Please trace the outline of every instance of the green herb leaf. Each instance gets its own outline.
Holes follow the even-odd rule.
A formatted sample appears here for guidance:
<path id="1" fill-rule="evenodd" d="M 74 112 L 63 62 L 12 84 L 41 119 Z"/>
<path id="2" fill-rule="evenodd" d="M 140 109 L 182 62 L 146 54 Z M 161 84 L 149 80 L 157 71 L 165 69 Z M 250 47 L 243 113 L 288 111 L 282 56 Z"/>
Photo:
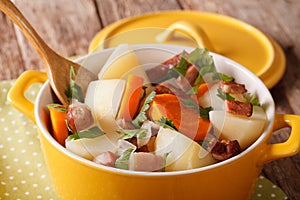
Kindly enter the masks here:
<path id="1" fill-rule="evenodd" d="M 48 106 L 47 104 L 48 108 L 52 108 L 60 112 L 67 112 L 68 110 L 66 107 L 60 104 L 48 104 Z"/>
<path id="2" fill-rule="evenodd" d="M 222 80 L 226 82 L 233 82 L 235 80 L 234 77 L 229 76 L 225 74 L 216 72 L 217 73 L 214 73 L 212 77 L 212 81 L 218 81 Z"/>
<path id="3" fill-rule="evenodd" d="M 117 133 L 122 134 L 122 137 L 119 139 L 127 140 L 125 139 L 130 139 L 136 136 L 140 139 L 144 138 L 144 136 L 145 138 L 148 130 L 146 129 L 134 129 L 130 130 L 120 129 L 122 130 L 118 130 Z"/>
<path id="4" fill-rule="evenodd" d="M 167 118 L 163 116 L 157 121 L 162 127 L 166 128 L 166 127 L 174 130 L 178 131 L 178 130 L 175 126 L 172 120 L 173 119 L 167 119 Z"/>
<path id="5" fill-rule="evenodd" d="M 217 71 L 214 64 L 213 57 L 209 55 L 209 51 L 207 49 L 203 48 L 196 48 L 195 50 L 191 52 L 188 56 L 188 61 L 192 64 L 196 65 L 199 69 L 199 74 L 195 82 L 195 85 L 200 83 L 202 80 L 204 75 L 210 73 L 213 75 L 217 73 Z M 206 80 L 206 81 L 210 81 L 209 80 Z M 210 80 L 211 81 L 213 81 L 214 80 Z"/>
<path id="6" fill-rule="evenodd" d="M 202 66 L 200 70 L 199 69 L 199 73 L 202 77 L 203 76 L 208 73 L 217 73 L 216 69 L 215 68 L 214 64 L 210 64 L 212 65 L 208 65 Z"/>
<path id="7" fill-rule="evenodd" d="M 203 118 L 207 120 L 209 120 L 209 112 L 213 110 L 213 108 L 211 107 L 205 107 L 207 108 L 200 107 L 199 112 L 200 116 Z"/>
<path id="8" fill-rule="evenodd" d="M 218 92 L 217 96 L 221 98 L 223 100 L 235 100 L 235 98 L 228 94 L 223 92 L 221 89 L 216 90 L 218 91 Z"/>
<path id="9" fill-rule="evenodd" d="M 202 80 L 202 75 L 200 73 L 200 71 L 195 81 L 194 85 L 198 85 Z"/>
<path id="10" fill-rule="evenodd" d="M 187 62 L 183 55 L 184 55 L 184 53 L 183 51 L 179 64 L 178 62 L 177 66 L 173 67 L 172 69 L 176 71 L 183 76 L 185 76 L 188 66 L 187 68 Z"/>
<path id="11" fill-rule="evenodd" d="M 84 100 L 83 93 L 81 87 L 75 83 L 76 78 L 77 74 L 76 71 L 73 66 L 71 66 L 70 71 L 70 88 L 65 91 L 65 93 L 67 96 L 70 102 L 74 99 L 78 100 L 79 102 L 83 102 Z"/>
<path id="12" fill-rule="evenodd" d="M 81 131 L 76 134 L 78 134 L 80 138 L 93 138 L 104 135 L 105 133 L 100 129 L 96 126 L 94 127 L 93 127 L 89 129 Z"/>
<path id="13" fill-rule="evenodd" d="M 148 130 L 146 129 L 141 129 L 139 130 L 144 130 L 146 131 L 142 131 L 138 133 L 137 132 L 137 137 L 138 139 L 142 139 L 146 137 L 147 135 Z"/>
<path id="14" fill-rule="evenodd" d="M 191 108 L 195 109 L 197 111 L 199 108 L 198 104 L 194 101 L 190 99 L 180 99 L 180 102 L 184 105 Z"/>
<path id="15" fill-rule="evenodd" d="M 136 117 L 132 122 L 136 127 L 141 127 L 141 123 L 147 120 L 146 111 L 149 109 L 150 105 L 150 104 L 153 100 L 156 94 L 155 90 L 154 92 L 153 90 L 146 98 L 142 107 L 139 113 Z"/>
<path id="16" fill-rule="evenodd" d="M 250 98 L 250 103 L 254 106 L 259 106 L 260 104 L 258 98 L 257 99 L 256 95 L 252 95 Z"/>
<path id="17" fill-rule="evenodd" d="M 120 169 L 124 169 L 128 170 L 128 161 L 132 152 L 135 150 L 131 148 L 129 149 L 127 149 L 115 162 L 115 167 Z"/>
<path id="18" fill-rule="evenodd" d="M 182 99 L 181 101 L 185 106 L 193 108 L 202 118 L 209 120 L 209 112 L 213 110 L 213 108 L 211 107 L 205 107 L 207 108 L 199 107 L 199 106 L 196 102 L 190 99 Z"/>
<path id="19" fill-rule="evenodd" d="M 156 83 L 161 83 L 168 80 L 172 78 L 177 78 L 178 76 L 178 72 L 176 71 L 172 68 L 171 68 L 166 75 L 161 78 L 154 81 Z"/>
<path id="20" fill-rule="evenodd" d="M 194 86 L 189 90 L 185 93 L 188 95 L 194 95 L 198 94 L 198 90 L 199 86 L 197 85 Z"/>
<path id="21" fill-rule="evenodd" d="M 172 152 L 167 152 L 169 153 L 164 153 L 163 156 L 163 163 L 162 172 L 165 172 L 166 164 L 167 156 Z"/>
<path id="22" fill-rule="evenodd" d="M 220 76 L 223 81 L 228 82 L 233 82 L 235 80 L 234 77 L 229 76 L 225 75 L 227 74 L 219 73 Z"/>
<path id="23" fill-rule="evenodd" d="M 104 135 L 105 133 L 96 126 L 94 127 L 93 127 L 89 129 L 78 132 L 75 133 L 69 136 L 68 135 L 67 141 L 72 140 L 74 140 L 84 138 L 96 138 L 96 137 Z"/>
<path id="24" fill-rule="evenodd" d="M 213 66 L 213 61 L 212 56 L 209 55 L 209 51 L 207 49 L 203 48 L 197 48 L 190 53 L 189 53 L 188 57 L 188 61 L 193 64 L 196 65 L 201 68 L 201 67 L 206 66 Z"/>
<path id="25" fill-rule="evenodd" d="M 79 133 L 75 133 L 73 134 L 68 136 L 66 140 L 68 141 L 80 139 L 79 135 L 77 134 Z"/>

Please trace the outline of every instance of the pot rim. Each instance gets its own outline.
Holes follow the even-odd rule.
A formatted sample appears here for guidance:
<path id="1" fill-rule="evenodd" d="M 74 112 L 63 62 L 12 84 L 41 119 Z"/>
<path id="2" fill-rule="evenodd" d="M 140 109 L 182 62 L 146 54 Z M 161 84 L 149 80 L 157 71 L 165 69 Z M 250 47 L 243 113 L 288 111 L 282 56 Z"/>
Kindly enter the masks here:
<path id="1" fill-rule="evenodd" d="M 223 59 L 239 68 L 242 71 L 250 76 L 255 80 L 256 84 L 263 86 L 267 93 L 265 94 L 269 96 L 270 107 L 272 115 L 268 119 L 268 125 L 264 131 L 257 140 L 246 149 L 239 154 L 235 156 L 224 161 L 220 162 L 210 165 L 198 168 L 186 170 L 179 171 L 165 172 L 145 172 L 126 170 L 109 167 L 97 164 L 87 159 L 81 157 L 69 151 L 64 147 L 59 144 L 52 136 L 44 125 L 44 123 L 40 116 L 41 110 L 40 103 L 41 105 L 41 99 L 46 90 L 50 87 L 48 80 L 44 83 L 39 92 L 36 99 L 36 103 L 34 109 L 34 114 L 37 126 L 40 132 L 52 146 L 59 150 L 60 152 L 74 160 L 80 162 L 80 163 L 93 168 L 97 170 L 103 170 L 110 173 L 115 173 L 127 176 L 131 176 L 156 177 L 161 177 L 176 176 L 197 173 L 204 171 L 216 169 L 222 166 L 229 165 L 233 163 L 238 161 L 250 153 L 267 139 L 272 132 L 272 128 L 274 123 L 275 113 L 275 108 L 274 101 L 269 91 L 261 80 L 249 70 L 238 63 L 228 58 L 216 53 L 210 52 L 213 57 L 218 57 L 219 59 Z M 115 48 L 111 48 L 98 52 L 92 53 L 75 60 L 75 62 L 79 62 L 92 56 L 96 54 L 114 49 Z M 177 46 L 175 45 L 162 45 L 165 46 Z"/>

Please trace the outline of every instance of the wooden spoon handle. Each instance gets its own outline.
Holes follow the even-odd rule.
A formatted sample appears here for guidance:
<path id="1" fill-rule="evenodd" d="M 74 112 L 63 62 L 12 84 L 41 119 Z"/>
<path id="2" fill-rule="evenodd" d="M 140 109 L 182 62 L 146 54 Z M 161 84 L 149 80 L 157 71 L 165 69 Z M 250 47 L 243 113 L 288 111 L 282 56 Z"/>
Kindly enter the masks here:
<path id="1" fill-rule="evenodd" d="M 27 20 L 26 19 L 16 6 L 9 0 L 0 0 L 0 10 L 4 12 L 21 30 L 23 33 L 32 44 L 37 51 L 40 57 L 43 59 L 44 63 L 48 63 L 48 65 L 51 57 L 53 60 L 53 57 L 58 56 L 42 39 Z"/>

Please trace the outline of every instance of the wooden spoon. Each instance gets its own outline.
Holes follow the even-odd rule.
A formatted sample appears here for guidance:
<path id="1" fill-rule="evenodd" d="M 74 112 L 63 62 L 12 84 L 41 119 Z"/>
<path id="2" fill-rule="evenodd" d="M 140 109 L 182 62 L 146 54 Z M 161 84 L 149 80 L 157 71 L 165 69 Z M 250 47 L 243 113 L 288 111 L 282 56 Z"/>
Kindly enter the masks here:
<path id="1" fill-rule="evenodd" d="M 97 79 L 97 75 L 96 75 L 80 65 L 69 60 L 59 55 L 46 44 L 41 38 L 30 24 L 23 15 L 13 3 L 9 0 L 0 0 L 0 8 L 20 29 L 27 38 L 32 44 L 36 50 L 46 66 L 49 81 L 52 88 L 54 92 L 63 105 L 67 105 L 70 103 L 68 98 L 66 92 L 70 87 L 70 72 L 71 66 L 76 70 L 77 74 L 76 80 L 76 84 L 80 86 L 85 95 L 85 93 L 89 82 Z"/>

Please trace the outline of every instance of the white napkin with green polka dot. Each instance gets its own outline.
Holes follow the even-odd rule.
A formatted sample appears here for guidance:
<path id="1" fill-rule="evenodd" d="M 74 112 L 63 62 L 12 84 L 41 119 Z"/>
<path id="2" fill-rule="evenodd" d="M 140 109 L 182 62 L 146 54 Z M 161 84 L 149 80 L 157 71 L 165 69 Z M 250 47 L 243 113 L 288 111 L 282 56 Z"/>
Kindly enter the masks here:
<path id="1" fill-rule="evenodd" d="M 20 112 L 8 104 L 7 99 L 7 93 L 15 81 L 2 81 L 0 84 L 0 200 L 6 200 L 41 199 L 54 200 L 59 199 L 54 190 L 49 176 L 40 145 L 36 125 Z M 260 176 L 253 194 L 251 200 L 282 200 L 287 199 L 285 194 L 278 187 L 262 176 Z M 40 84 L 35 84 L 26 91 L 26 97 L 33 102 L 40 88 Z"/>

